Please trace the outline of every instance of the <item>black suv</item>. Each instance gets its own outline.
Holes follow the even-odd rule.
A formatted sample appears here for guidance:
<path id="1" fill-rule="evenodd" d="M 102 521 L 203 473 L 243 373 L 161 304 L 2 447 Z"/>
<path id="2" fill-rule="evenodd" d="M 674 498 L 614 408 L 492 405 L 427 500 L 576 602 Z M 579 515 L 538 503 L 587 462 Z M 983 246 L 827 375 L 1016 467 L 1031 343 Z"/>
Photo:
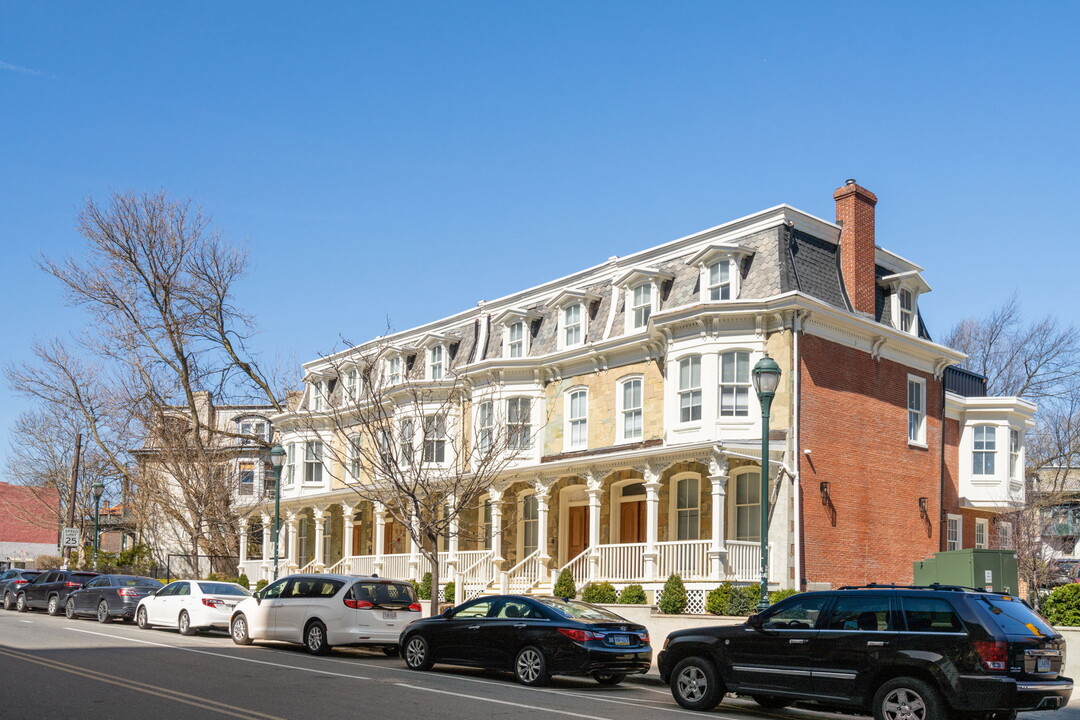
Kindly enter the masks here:
<path id="1" fill-rule="evenodd" d="M 871 713 L 877 720 L 943 720 L 950 717 L 1011 718 L 1017 710 L 1055 709 L 1066 705 L 1072 693 L 1072 679 L 1059 676 L 1065 660 L 1065 639 L 1023 601 L 1011 596 L 952 586 L 909 587 L 874 585 L 796 594 L 738 625 L 671 632 L 657 661 L 661 675 L 681 707 L 704 711 L 715 707 L 728 692 L 749 696 L 766 708 L 780 708 L 797 701 L 811 701 L 826 707 Z"/>
<path id="2" fill-rule="evenodd" d="M 97 572 L 62 570 L 50 570 L 39 575 L 29 583 L 21 586 L 16 597 L 16 609 L 22 613 L 34 608 L 46 609 L 49 615 L 63 614 L 67 597 L 73 590 L 80 588 L 91 579 L 97 576 Z"/>

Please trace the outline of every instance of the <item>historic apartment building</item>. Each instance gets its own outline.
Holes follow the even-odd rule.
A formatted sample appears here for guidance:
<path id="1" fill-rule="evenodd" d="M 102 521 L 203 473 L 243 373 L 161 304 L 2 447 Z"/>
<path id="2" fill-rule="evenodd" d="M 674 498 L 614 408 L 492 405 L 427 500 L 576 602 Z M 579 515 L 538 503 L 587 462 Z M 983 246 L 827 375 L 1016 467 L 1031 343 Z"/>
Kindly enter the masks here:
<path id="1" fill-rule="evenodd" d="M 693 610 L 720 581 L 756 582 L 760 566 L 761 413 L 749 371 L 767 352 L 783 370 L 769 423 L 770 581 L 776 587 L 810 588 L 869 582 L 911 582 L 912 563 L 942 549 L 1009 544 L 1009 527 L 995 518 L 1024 500 L 1022 477 L 1024 436 L 1036 408 L 1022 399 L 986 397 L 978 377 L 955 369 L 965 356 L 930 339 L 920 312 L 920 299 L 930 291 L 921 267 L 875 243 L 875 195 L 851 181 L 835 191 L 835 223 L 783 204 L 466 310 L 455 315 L 305 364 L 305 393 L 292 411 L 271 418 L 289 455 L 282 482 L 282 570 L 341 570 L 413 578 L 424 572 L 418 553 L 381 503 L 361 501 L 349 485 L 368 481 L 337 452 L 344 438 L 318 422 L 328 403 L 358 380 L 345 369 L 378 346 L 381 378 L 436 385 L 451 376 L 472 394 L 440 432 L 477 433 L 499 422 L 516 438 L 515 459 L 462 522 L 481 531 L 447 541 L 439 560 L 443 579 L 456 579 L 459 598 L 485 591 L 544 589 L 561 569 L 569 567 L 578 583 L 599 579 L 656 590 L 671 572 L 687 581 Z M 250 496 L 257 516 L 241 545 L 249 578 L 270 577 L 272 503 L 260 487 Z M 422 462 L 449 461 L 426 451 Z"/>

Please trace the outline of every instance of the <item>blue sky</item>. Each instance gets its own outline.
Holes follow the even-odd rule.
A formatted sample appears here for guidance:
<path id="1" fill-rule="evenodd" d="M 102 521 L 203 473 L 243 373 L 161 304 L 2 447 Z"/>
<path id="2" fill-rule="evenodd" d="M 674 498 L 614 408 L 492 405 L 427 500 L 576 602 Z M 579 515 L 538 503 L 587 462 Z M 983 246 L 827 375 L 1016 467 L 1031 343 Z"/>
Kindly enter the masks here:
<path id="1" fill-rule="evenodd" d="M 56 283 L 35 269 L 36 257 L 79 254 L 73 219 L 87 196 L 103 199 L 111 190 L 165 190 L 200 203 L 229 237 L 250 246 L 253 270 L 240 289 L 239 303 L 259 317 L 263 353 L 298 363 L 335 348 L 342 336 L 355 341 L 417 324 L 782 202 L 832 220 L 832 191 L 851 176 L 878 194 L 878 243 L 923 266 L 934 290 L 921 304 L 935 338 L 964 316 L 986 312 L 1015 291 L 1029 314 L 1056 313 L 1071 324 L 1076 313 L 1066 299 L 1080 260 L 1077 224 L 1080 49 L 1074 38 L 1080 5 L 995 3 L 471 2 L 427 3 L 6 3 L 0 6 L 0 230 L 4 273 L 0 288 L 0 361 L 24 360 L 31 340 L 74 331 L 85 318 L 64 305 Z M 25 401 L 0 390 L 0 453 L 6 452 L 7 429 Z"/>

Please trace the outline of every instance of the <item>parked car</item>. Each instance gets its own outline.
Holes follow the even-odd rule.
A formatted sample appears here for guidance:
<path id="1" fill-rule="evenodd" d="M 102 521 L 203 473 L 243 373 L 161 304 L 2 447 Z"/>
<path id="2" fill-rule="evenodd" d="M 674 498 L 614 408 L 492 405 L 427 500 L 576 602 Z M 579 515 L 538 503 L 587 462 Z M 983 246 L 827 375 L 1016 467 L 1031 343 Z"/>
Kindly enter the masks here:
<path id="1" fill-rule="evenodd" d="M 1012 718 L 1017 710 L 1054 709 L 1066 705 L 1072 693 L 1073 680 L 1061 676 L 1065 654 L 1065 639 L 1020 599 L 1007 595 L 949 586 L 908 587 L 872 586 L 796 594 L 739 625 L 676 631 L 670 634 L 658 659 L 661 676 L 682 708 L 709 711 L 729 692 L 750 696 L 765 708 L 779 708 L 797 701 L 813 701 L 823 706 L 871 713 L 878 720 L 935 720 L 948 717 Z"/>
<path id="2" fill-rule="evenodd" d="M 181 580 L 170 583 L 153 594 L 140 598 L 136 611 L 136 622 L 142 630 L 156 626 L 177 628 L 182 635 L 194 635 L 198 630 L 213 628 L 228 629 L 232 611 L 238 603 L 252 595 L 248 589 L 234 583 L 204 580 Z"/>
<path id="3" fill-rule="evenodd" d="M 108 574 L 95 577 L 85 584 L 82 588 L 75 590 L 68 595 L 65 605 L 65 613 L 68 619 L 95 615 L 99 622 L 106 623 L 118 617 L 130 622 L 134 619 L 136 607 L 141 599 L 150 595 L 162 588 L 162 583 L 152 578 L 139 576 Z"/>
<path id="4" fill-rule="evenodd" d="M 1053 588 L 1063 585 L 1080 582 L 1080 560 L 1072 559 L 1063 559 L 1055 561 L 1051 568 L 1046 587 Z"/>
<path id="5" fill-rule="evenodd" d="M 3 609 L 12 611 L 15 607 L 18 590 L 23 586 L 31 581 L 42 572 L 37 570 L 13 569 L 5 570 L 0 576 L 0 595 L 3 599 Z"/>
<path id="6" fill-rule="evenodd" d="M 601 684 L 616 685 L 628 675 L 648 672 L 652 653 L 647 629 L 603 608 L 583 602 L 552 597 L 507 595 L 477 598 L 447 610 L 441 615 L 418 620 L 405 629 L 400 640 L 401 655 L 410 669 L 427 671 L 435 662 L 513 671 L 520 683 L 535 686 L 546 685 L 552 675 L 591 675 Z"/>
<path id="7" fill-rule="evenodd" d="M 50 570 L 39 575 L 30 582 L 22 586 L 16 597 L 16 609 L 21 612 L 33 609 L 46 609 L 50 615 L 57 615 L 63 612 L 67 597 L 71 592 L 81 587 L 91 579 L 97 576 L 97 572 L 64 570 Z"/>
<path id="8" fill-rule="evenodd" d="M 397 642 L 403 628 L 421 615 L 412 583 L 378 577 L 326 574 L 309 575 L 297 574 L 280 579 L 237 605 L 231 617 L 230 631 L 235 644 L 246 645 L 255 640 L 278 640 L 304 644 L 310 653 L 319 655 L 328 653 L 332 647 L 344 645 L 381 646 L 387 655 L 397 655 Z"/>

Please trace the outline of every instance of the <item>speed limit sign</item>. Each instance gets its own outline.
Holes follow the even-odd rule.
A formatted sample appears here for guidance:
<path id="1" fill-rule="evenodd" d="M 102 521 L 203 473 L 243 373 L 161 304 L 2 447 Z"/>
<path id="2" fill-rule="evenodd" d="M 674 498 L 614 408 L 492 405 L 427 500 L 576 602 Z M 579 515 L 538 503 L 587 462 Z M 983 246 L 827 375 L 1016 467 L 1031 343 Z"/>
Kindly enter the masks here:
<path id="1" fill-rule="evenodd" d="M 73 548 L 78 547 L 79 536 L 77 528 L 65 527 L 62 531 L 61 547 L 68 547 Z"/>

